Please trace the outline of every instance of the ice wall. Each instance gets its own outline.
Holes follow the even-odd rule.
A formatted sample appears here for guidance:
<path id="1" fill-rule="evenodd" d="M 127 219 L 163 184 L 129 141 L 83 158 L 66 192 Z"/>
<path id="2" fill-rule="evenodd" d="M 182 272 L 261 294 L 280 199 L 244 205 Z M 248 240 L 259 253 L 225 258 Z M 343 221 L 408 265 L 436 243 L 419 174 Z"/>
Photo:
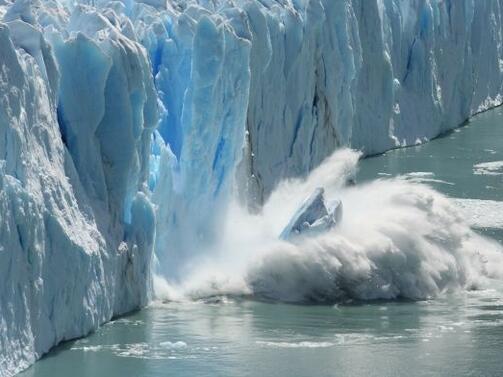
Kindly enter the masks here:
<path id="1" fill-rule="evenodd" d="M 366 0 L 344 1 L 320 1 L 292 1 L 289 6 L 278 7 L 277 2 L 263 2 L 265 6 L 255 4 L 245 8 L 253 39 L 253 44 L 264 48 L 253 48 L 251 62 L 252 78 L 246 128 L 249 132 L 249 150 L 247 154 L 252 197 L 260 201 L 266 198 L 280 177 L 306 174 L 337 146 L 349 146 L 373 155 L 392 148 L 422 142 L 458 125 L 474 113 L 501 102 L 502 73 L 501 68 L 501 1 L 370 1 Z"/>
<path id="2" fill-rule="evenodd" d="M 18 1 L 8 8 L 0 25 L 0 351 L 0 377 L 9 376 L 25 368 L 62 340 L 83 336 L 111 318 L 146 304 L 150 293 L 150 267 L 155 229 L 155 214 L 146 193 L 151 132 L 157 124 L 157 99 L 152 83 L 150 66 L 144 49 L 108 19 L 89 8 L 79 7 L 70 12 L 56 3 Z"/>
<path id="3" fill-rule="evenodd" d="M 202 49 L 222 64 L 218 70 L 203 69 L 217 78 L 222 72 L 244 90 L 242 69 L 249 69 L 249 94 L 239 110 L 246 113 L 246 138 L 240 188 L 251 204 L 263 202 L 280 179 L 285 177 L 304 175 L 318 164 L 338 146 L 349 146 L 373 154 L 397 147 L 420 143 L 459 125 L 473 114 L 501 103 L 502 69 L 502 2 L 498 0 L 449 0 L 316 0 L 252 1 L 248 0 L 214 1 L 191 1 L 145 2 L 155 7 L 139 4 L 131 8 L 130 17 L 153 62 L 157 88 L 167 112 L 161 123 L 160 132 L 177 157 L 189 143 L 185 138 L 190 120 L 186 112 L 187 105 L 201 112 L 221 107 L 218 95 L 211 96 L 203 103 L 194 102 L 188 90 L 198 69 L 193 57 Z M 231 37 L 243 41 L 235 46 L 242 49 L 239 65 L 214 55 L 216 46 L 225 53 Z M 210 36 L 202 45 L 196 32 L 210 21 L 230 37 L 220 41 Z M 205 152 L 210 160 L 218 153 L 211 142 Z M 229 89 L 213 86 L 212 93 L 222 95 Z M 227 142 L 242 144 L 242 140 L 237 137 Z M 243 128 L 242 124 L 235 122 L 235 127 Z M 205 141 L 202 132 L 198 137 Z"/>

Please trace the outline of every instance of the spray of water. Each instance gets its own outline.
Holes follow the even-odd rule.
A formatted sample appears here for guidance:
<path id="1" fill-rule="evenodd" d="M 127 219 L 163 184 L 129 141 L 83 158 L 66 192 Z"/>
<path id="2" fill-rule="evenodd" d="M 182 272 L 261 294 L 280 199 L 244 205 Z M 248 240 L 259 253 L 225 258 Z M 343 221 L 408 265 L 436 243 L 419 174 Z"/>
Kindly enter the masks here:
<path id="1" fill-rule="evenodd" d="M 371 183 L 354 186 L 345 185 L 355 173 L 360 155 L 352 150 L 339 150 L 305 179 L 288 180 L 281 183 L 272 194 L 260 214 L 251 214 L 236 203 L 231 206 L 218 243 L 200 255 L 184 273 L 185 279 L 174 287 L 159 277 L 155 279 L 156 295 L 162 299 L 197 299 L 220 295 L 244 295 L 287 302 L 308 302 L 329 303 L 353 299 L 365 300 L 402 298 L 423 299 L 451 290 L 480 288 L 490 279 L 503 278 L 503 246 L 474 232 L 464 220 L 451 200 L 425 185 L 398 178 L 377 180 Z M 279 240 L 278 236 L 301 202 L 318 187 L 324 187 L 327 199 L 340 198 L 344 206 L 343 220 L 337 227 L 323 234 L 293 243 Z"/>

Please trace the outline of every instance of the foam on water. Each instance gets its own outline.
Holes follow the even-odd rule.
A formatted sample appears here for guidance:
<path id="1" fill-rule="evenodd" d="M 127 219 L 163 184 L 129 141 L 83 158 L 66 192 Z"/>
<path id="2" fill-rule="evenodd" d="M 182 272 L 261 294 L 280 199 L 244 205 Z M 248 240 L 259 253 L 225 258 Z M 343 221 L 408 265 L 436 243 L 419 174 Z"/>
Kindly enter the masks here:
<path id="1" fill-rule="evenodd" d="M 187 348 L 187 343 L 180 341 L 172 342 L 166 341 L 158 344 L 153 344 L 145 342 L 118 344 L 107 344 L 88 346 L 90 345 L 82 345 L 79 341 L 71 349 L 72 351 L 93 352 L 101 353 L 102 352 L 109 352 L 118 357 L 127 358 L 131 358 L 153 360 L 171 359 L 183 357 L 190 357 L 187 353 L 183 353 Z"/>
<path id="2" fill-rule="evenodd" d="M 503 202 L 491 200 L 467 199 L 453 199 L 456 205 L 465 218 L 465 219 L 472 227 L 479 228 L 503 228 Z"/>
<path id="3" fill-rule="evenodd" d="M 283 342 L 261 341 L 257 341 L 256 344 L 263 346 L 277 348 L 324 348 L 333 347 L 336 343 L 328 342 L 313 342 L 309 341 L 295 342 Z"/>
<path id="4" fill-rule="evenodd" d="M 487 162 L 481 163 L 474 165 L 474 174 L 479 175 L 503 175 L 503 161 L 490 161 L 492 162 Z"/>
<path id="5" fill-rule="evenodd" d="M 367 300 L 404 298 L 413 299 L 425 299 L 449 290 L 483 287 L 487 278 L 501 278 L 503 274 L 503 249 L 501 245 L 474 232 L 463 213 L 454 202 L 426 185 L 412 181 L 406 177 L 379 180 L 356 186 L 346 186 L 346 182 L 354 176 L 360 154 L 349 150 L 343 150 L 335 153 L 305 179 L 289 180 L 279 184 L 260 214 L 252 215 L 238 205 L 231 206 L 219 245 L 192 262 L 191 268 L 184 272 L 185 279 L 175 287 L 166 283 L 156 284 L 158 296 L 162 298 L 174 298 L 187 297 L 195 299 L 225 294 L 232 295 L 244 295 L 287 302 L 336 302 L 351 299 Z M 324 187 L 327 199 L 341 198 L 345 209 L 341 224 L 329 232 L 294 244 L 278 240 L 278 235 L 298 206 L 316 187 Z"/>
<path id="6" fill-rule="evenodd" d="M 160 342 L 160 346 L 163 347 L 170 349 L 177 349 L 186 348 L 187 346 L 187 344 L 185 342 L 181 341 L 172 342 L 170 341 Z"/>
<path id="7" fill-rule="evenodd" d="M 405 174 L 403 177 L 408 180 L 412 182 L 421 183 L 427 184 L 434 183 L 444 184 L 452 186 L 454 185 L 454 183 L 434 178 L 435 174 L 431 172 L 413 172 L 411 173 Z"/>

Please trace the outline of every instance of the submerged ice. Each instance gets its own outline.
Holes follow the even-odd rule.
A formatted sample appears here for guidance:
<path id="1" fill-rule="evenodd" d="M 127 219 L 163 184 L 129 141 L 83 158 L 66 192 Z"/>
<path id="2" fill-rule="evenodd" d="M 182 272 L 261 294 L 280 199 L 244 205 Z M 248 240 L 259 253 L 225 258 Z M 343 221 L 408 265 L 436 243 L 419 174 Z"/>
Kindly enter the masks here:
<path id="1" fill-rule="evenodd" d="M 126 1 L 6 0 L 0 2 L 0 335 L 0 377 L 8 376 L 28 366 L 59 341 L 85 335 L 112 317 L 146 304 L 151 294 L 151 270 L 155 269 L 157 286 L 168 286 L 190 297 L 224 293 L 249 294 L 287 301 L 332 301 L 344 298 L 424 298 L 452 287 L 476 285 L 478 276 L 496 273 L 498 246 L 472 233 L 446 198 L 422 186 L 402 181 L 382 181 L 362 187 L 346 187 L 360 154 L 345 150 L 332 155 L 339 147 L 352 147 L 368 155 L 392 148 L 420 143 L 462 123 L 468 116 L 502 103 L 502 1 L 380 0 L 130 0 Z M 295 232 L 311 234 L 292 243 L 278 238 L 289 238 Z M 479 165 L 477 171 L 494 174 L 497 165 Z M 295 212 L 314 191 L 311 204 Z M 332 198 L 344 202 L 344 218 L 340 218 L 341 208 Z M 315 190 L 323 186 L 325 198 Z"/>

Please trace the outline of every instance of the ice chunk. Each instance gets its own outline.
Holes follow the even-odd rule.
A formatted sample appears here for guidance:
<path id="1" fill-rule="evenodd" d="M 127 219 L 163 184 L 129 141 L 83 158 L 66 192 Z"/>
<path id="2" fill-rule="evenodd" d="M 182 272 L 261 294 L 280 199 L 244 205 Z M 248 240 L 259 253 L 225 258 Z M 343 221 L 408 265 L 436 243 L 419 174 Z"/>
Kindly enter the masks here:
<path id="1" fill-rule="evenodd" d="M 324 188 L 317 188 L 304 202 L 296 212 L 288 224 L 282 232 L 280 238 L 284 240 L 290 240 L 295 238 L 296 236 L 321 233 L 330 229 L 336 225 L 342 219 L 342 202 L 339 200 L 335 200 L 328 205 L 324 197 Z"/>

